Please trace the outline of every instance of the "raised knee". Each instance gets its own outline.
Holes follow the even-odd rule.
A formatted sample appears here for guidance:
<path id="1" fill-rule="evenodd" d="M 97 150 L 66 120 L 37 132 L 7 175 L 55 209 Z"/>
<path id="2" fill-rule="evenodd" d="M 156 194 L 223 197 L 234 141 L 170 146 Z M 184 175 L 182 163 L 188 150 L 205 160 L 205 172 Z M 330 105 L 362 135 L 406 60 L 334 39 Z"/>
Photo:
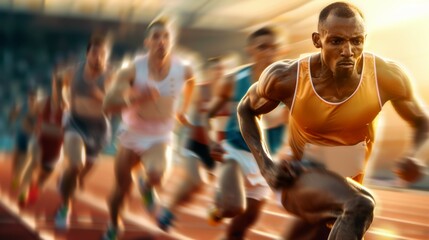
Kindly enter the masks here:
<path id="1" fill-rule="evenodd" d="M 244 204 L 240 204 L 242 203 L 233 199 L 224 199 L 223 206 L 221 206 L 221 207 L 223 214 L 222 214 L 223 216 L 228 218 L 243 214 L 245 212 L 245 208 Z"/>
<path id="2" fill-rule="evenodd" d="M 348 210 L 353 212 L 357 215 L 364 217 L 369 217 L 373 216 L 373 214 L 375 207 L 375 201 L 371 198 L 367 196 L 361 195 L 358 196 L 351 200 L 349 204 L 347 204 L 349 209 Z"/>

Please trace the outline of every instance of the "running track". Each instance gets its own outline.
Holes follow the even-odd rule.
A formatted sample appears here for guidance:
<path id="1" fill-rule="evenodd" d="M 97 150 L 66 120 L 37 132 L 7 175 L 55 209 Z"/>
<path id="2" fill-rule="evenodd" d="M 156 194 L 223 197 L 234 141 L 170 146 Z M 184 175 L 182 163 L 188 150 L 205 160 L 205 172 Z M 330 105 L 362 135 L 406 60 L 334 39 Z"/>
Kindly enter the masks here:
<path id="1" fill-rule="evenodd" d="M 20 210 L 16 204 L 16 193 L 10 189 L 10 156 L 4 153 L 0 153 L 0 240 L 12 240 L 55 239 L 62 240 L 99 239 L 108 222 L 108 215 L 106 199 L 111 190 L 113 181 L 113 163 L 110 157 L 104 156 L 95 167 L 93 172 L 88 176 L 85 190 L 78 190 L 74 201 L 71 228 L 65 232 L 56 231 L 53 226 L 53 215 L 59 203 L 59 197 L 56 191 L 56 174 L 49 180 L 38 201 L 35 205 Z M 193 196 L 191 202 L 179 208 L 175 227 L 168 234 L 159 230 L 140 205 L 138 194 L 135 188 L 128 200 L 124 215 L 125 232 L 121 239 L 131 240 L 156 239 L 201 239 L 206 240 L 219 239 L 224 231 L 225 225 L 214 227 L 207 225 L 205 219 L 206 209 L 212 201 L 214 187 L 206 185 L 197 195 Z M 365 240 L 386 240 L 390 239 L 401 240 L 422 240 L 429 239 L 429 193 L 413 191 L 400 191 L 372 189 L 377 201 L 376 217 L 371 228 L 365 236 Z M 247 235 L 248 239 L 277 239 L 292 217 L 276 205 L 273 197 L 271 197 L 265 207 L 260 219 Z M 161 192 L 160 197 L 166 199 L 180 177 L 180 170 L 174 169 L 166 182 L 166 188 Z"/>

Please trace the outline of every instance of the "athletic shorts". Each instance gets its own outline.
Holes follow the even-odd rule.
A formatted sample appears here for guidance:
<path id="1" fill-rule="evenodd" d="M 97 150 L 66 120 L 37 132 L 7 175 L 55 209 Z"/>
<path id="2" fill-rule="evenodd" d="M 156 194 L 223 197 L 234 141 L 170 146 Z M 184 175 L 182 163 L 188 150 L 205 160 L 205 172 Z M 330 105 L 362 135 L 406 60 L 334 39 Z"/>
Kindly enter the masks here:
<path id="1" fill-rule="evenodd" d="M 127 149 L 131 150 L 140 157 L 140 160 L 144 167 L 147 176 L 154 174 L 157 176 L 163 176 L 167 168 L 168 169 L 171 162 L 169 156 L 168 146 L 170 145 L 172 138 L 172 132 L 167 134 L 161 135 L 148 135 L 144 134 L 128 129 L 124 126 L 121 126 L 118 132 L 118 136 L 119 144 L 123 147 Z"/>
<path id="2" fill-rule="evenodd" d="M 39 137 L 39 143 L 41 150 L 41 160 L 42 168 L 46 171 L 52 171 L 60 156 L 61 149 L 63 141 L 63 137 L 55 136 L 50 136 L 46 134 L 41 134 Z"/>
<path id="3" fill-rule="evenodd" d="M 65 128 L 65 132 L 70 131 L 76 132 L 80 135 L 84 142 L 86 155 L 87 159 L 95 159 L 105 146 L 107 146 L 110 141 L 111 135 L 110 128 L 110 124 L 107 118 L 104 117 L 95 119 L 86 117 L 77 116 L 71 113 L 66 121 Z"/>
<path id="4" fill-rule="evenodd" d="M 141 155 L 147 150 L 153 146 L 160 144 L 170 144 L 172 140 L 172 133 L 161 135 L 150 135 L 139 133 L 138 131 L 134 131 L 122 125 L 118 131 L 118 139 L 120 144 L 124 147 L 128 149 L 133 150 L 136 154 Z"/>
<path id="5" fill-rule="evenodd" d="M 190 139 L 188 139 L 185 145 L 185 149 L 189 150 L 192 154 L 190 155 L 193 155 L 200 159 L 201 161 L 208 170 L 214 169 L 215 165 L 215 160 L 211 157 L 210 152 L 209 146 L 207 144 L 203 144 L 194 140 Z"/>
<path id="6" fill-rule="evenodd" d="M 252 153 L 248 151 L 236 148 L 230 144 L 226 141 L 222 141 L 222 147 L 224 148 L 225 152 L 223 159 L 226 161 L 236 161 L 239 165 L 245 178 L 245 185 L 246 197 L 254 199 L 260 201 L 268 197 L 270 192 L 270 188 L 268 184 L 261 174 L 260 170 Z"/>

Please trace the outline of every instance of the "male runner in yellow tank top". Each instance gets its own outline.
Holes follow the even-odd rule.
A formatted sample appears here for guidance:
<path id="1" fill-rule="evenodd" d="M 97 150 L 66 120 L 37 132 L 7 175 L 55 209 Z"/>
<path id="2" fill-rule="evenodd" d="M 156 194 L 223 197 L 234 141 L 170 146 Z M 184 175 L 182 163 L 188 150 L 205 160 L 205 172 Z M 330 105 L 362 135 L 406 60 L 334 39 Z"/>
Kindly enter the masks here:
<path id="1" fill-rule="evenodd" d="M 371 152 L 374 139 L 373 123 L 378 113 L 386 102 L 390 101 L 399 115 L 413 127 L 415 149 L 422 145 L 428 135 L 428 118 L 416 100 L 410 86 L 410 79 L 397 64 L 386 60 L 363 51 L 366 34 L 363 15 L 359 9 L 347 3 L 336 2 L 326 7 L 320 12 L 318 30 L 312 36 L 314 46 L 321 49 L 320 53 L 292 62 L 278 62 L 267 68 L 257 83 L 252 86 L 241 102 L 238 108 L 241 131 L 257 161 L 262 174 L 272 188 L 280 191 L 282 205 L 290 212 L 300 217 L 291 227 L 286 239 L 361 239 L 372 222 L 375 202 L 372 196 L 362 186 L 351 179 L 361 183 L 366 161 Z M 309 169 L 302 171 L 306 161 L 283 161 L 277 165 L 272 162 L 260 135 L 260 130 L 256 120 L 259 115 L 269 112 L 281 102 L 288 106 L 291 111 L 289 126 L 289 142 L 291 150 L 291 159 L 308 160 L 315 160 L 325 165 L 326 169 Z M 410 156 L 406 156 L 403 161 L 411 164 L 415 160 Z M 331 160 L 337 155 L 342 156 L 334 164 Z M 331 229 L 327 228 L 327 223 L 334 223 Z M 330 156 L 324 159 L 323 155 Z"/>

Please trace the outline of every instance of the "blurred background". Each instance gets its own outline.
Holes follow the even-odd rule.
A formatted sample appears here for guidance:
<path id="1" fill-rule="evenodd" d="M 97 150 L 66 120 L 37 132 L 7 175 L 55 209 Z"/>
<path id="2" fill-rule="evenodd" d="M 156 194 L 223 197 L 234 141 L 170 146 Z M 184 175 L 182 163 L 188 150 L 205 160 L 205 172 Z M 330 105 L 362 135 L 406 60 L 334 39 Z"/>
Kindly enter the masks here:
<path id="1" fill-rule="evenodd" d="M 28 89 L 41 88 L 48 92 L 52 71 L 56 65 L 67 65 L 83 60 L 87 41 L 92 31 L 107 30 L 114 34 L 115 43 L 111 59 L 113 64 L 120 67 L 142 50 L 144 31 L 147 24 L 159 15 L 173 15 L 180 30 L 177 39 L 180 50 L 187 53 L 192 64 L 198 70 L 199 60 L 221 55 L 230 55 L 233 60 L 231 67 L 246 63 L 245 40 L 248 33 L 262 26 L 269 25 L 275 26 L 281 33 L 281 54 L 279 58 L 297 58 L 304 54 L 316 51 L 311 42 L 311 32 L 316 31 L 318 14 L 321 9 L 333 1 L 323 0 L 312 1 L 308 0 L 178 0 L 0 0 L 0 151 L 12 150 L 14 126 L 7 123 L 6 119 L 11 108 L 15 103 L 22 101 Z M 429 60 L 429 1 L 423 0 L 374 0 L 350 1 L 360 7 L 366 16 L 368 28 L 367 50 L 401 63 L 409 72 L 413 79 L 414 88 L 427 111 L 429 99 L 429 85 L 427 67 Z M 386 105 L 381 113 L 375 153 L 370 163 L 372 169 L 367 180 L 374 184 L 396 186 L 402 186 L 391 172 L 394 163 L 405 152 L 409 150 L 411 139 L 411 132 L 406 123 L 398 118 L 390 105 Z M 409 187 L 429 190 L 429 180 L 427 176 L 426 179 Z M 421 152 L 421 158 L 428 164 L 429 148 L 427 152 Z M 107 153 L 114 153 L 113 145 L 106 149 Z"/>

